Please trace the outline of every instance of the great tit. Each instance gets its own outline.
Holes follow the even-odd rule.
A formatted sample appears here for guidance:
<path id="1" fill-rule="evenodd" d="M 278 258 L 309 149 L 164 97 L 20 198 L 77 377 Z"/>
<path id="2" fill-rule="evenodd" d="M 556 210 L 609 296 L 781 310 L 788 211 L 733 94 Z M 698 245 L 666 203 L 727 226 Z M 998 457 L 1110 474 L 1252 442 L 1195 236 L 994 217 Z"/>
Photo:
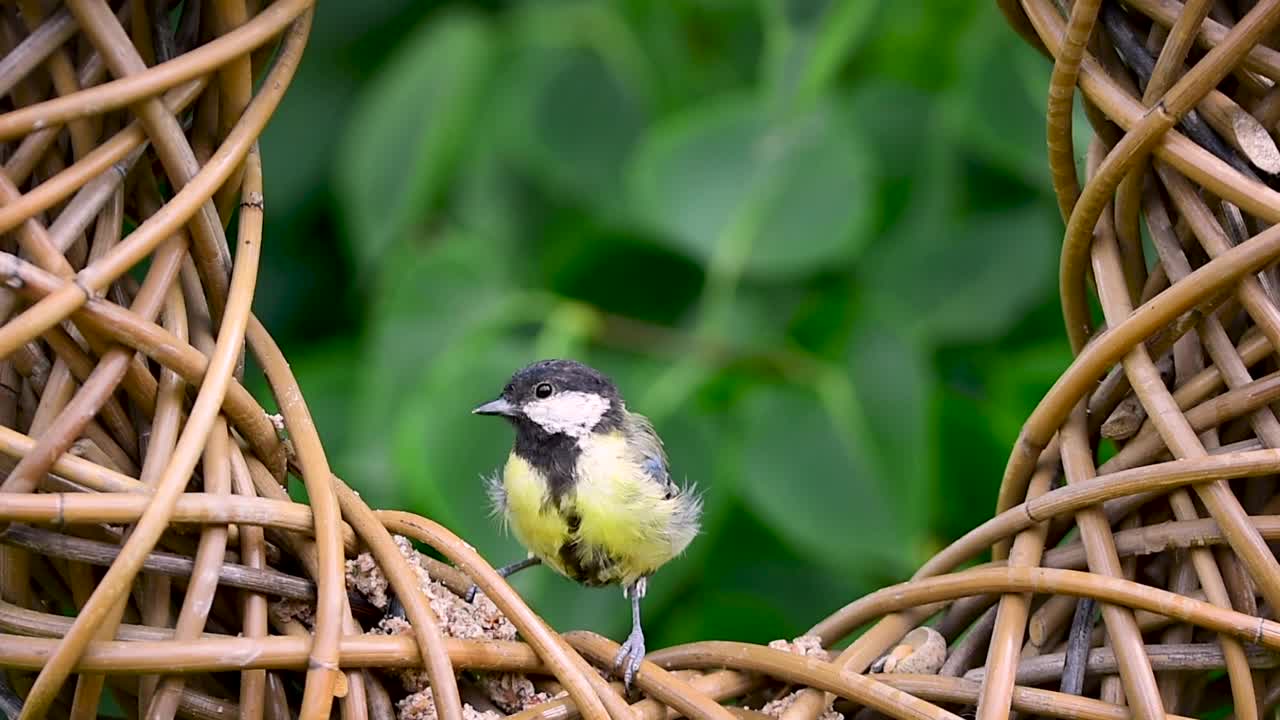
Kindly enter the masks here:
<path id="1" fill-rule="evenodd" d="M 648 418 L 628 410 L 614 382 L 597 370 L 572 360 L 543 360 L 516 371 L 498 398 L 474 408 L 473 413 L 505 417 L 515 428 L 515 441 L 503 470 L 490 481 L 489 490 L 495 509 L 529 552 L 528 558 L 498 569 L 503 576 L 543 562 L 566 577 L 587 586 L 620 585 L 632 608 L 632 631 L 614 659 L 614 670 L 621 669 L 628 690 L 646 652 L 639 610 L 651 574 L 685 550 L 699 531 L 701 500 L 693 486 L 682 487 L 672 480 L 664 447 Z"/>

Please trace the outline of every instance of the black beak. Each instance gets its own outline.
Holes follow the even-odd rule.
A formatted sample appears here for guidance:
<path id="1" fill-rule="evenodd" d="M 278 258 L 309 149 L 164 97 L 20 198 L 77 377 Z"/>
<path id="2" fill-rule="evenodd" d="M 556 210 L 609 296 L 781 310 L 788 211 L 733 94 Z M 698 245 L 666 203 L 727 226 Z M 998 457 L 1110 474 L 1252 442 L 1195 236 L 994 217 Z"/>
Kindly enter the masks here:
<path id="1" fill-rule="evenodd" d="M 486 415 L 493 415 L 511 417 L 515 417 L 518 413 L 517 407 L 503 397 L 499 398 L 481 405 L 473 409 L 473 414 Z"/>

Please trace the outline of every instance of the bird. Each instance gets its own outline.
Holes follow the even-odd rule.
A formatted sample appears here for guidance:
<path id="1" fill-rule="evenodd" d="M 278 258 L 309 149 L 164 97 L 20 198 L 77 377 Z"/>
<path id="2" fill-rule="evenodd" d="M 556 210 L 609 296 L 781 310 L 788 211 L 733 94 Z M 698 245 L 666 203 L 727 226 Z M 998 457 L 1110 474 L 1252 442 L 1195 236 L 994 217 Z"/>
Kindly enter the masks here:
<path id="1" fill-rule="evenodd" d="M 528 557 L 497 569 L 502 577 L 542 563 L 584 587 L 620 586 L 631 607 L 632 630 L 616 654 L 613 665 L 615 673 L 621 668 L 625 688 L 629 693 L 646 651 L 640 609 L 651 575 L 685 550 L 699 532 L 703 500 L 695 484 L 679 485 L 672 478 L 664 444 L 647 417 L 629 410 L 614 381 L 597 370 L 575 360 L 553 359 L 535 362 L 515 372 L 498 397 L 473 409 L 474 414 L 505 418 L 515 429 L 514 443 L 504 466 L 486 481 L 494 510 L 528 552 Z"/>

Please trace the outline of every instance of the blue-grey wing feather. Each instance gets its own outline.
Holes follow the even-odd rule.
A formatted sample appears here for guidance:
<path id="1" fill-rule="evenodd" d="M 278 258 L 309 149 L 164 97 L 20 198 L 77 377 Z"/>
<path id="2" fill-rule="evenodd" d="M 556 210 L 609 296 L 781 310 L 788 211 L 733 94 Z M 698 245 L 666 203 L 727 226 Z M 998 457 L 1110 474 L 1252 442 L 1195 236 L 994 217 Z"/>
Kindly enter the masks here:
<path id="1" fill-rule="evenodd" d="M 667 457 L 661 439 L 657 434 L 648 418 L 637 413 L 628 412 L 625 416 L 624 431 L 628 437 L 628 444 L 638 456 L 639 464 L 648 476 L 671 492 L 678 490 L 671 480 Z"/>
<path id="2" fill-rule="evenodd" d="M 674 502 L 676 508 L 665 530 L 672 545 L 673 551 L 678 554 L 689 544 L 699 531 L 702 506 L 701 496 L 694 486 L 681 487 L 671 478 L 668 460 L 661 440 L 654 430 L 649 420 L 642 415 L 634 413 L 625 413 L 624 430 L 628 437 L 628 447 L 635 453 L 634 458 L 644 472 L 664 489 L 666 498 Z"/>
<path id="3" fill-rule="evenodd" d="M 647 473 L 656 480 L 665 484 L 669 479 L 669 473 L 663 458 L 650 455 L 643 458 L 642 466 Z"/>
<path id="4" fill-rule="evenodd" d="M 671 478 L 667 466 L 665 458 L 656 456 L 646 456 L 642 462 L 642 466 L 647 474 L 666 489 L 666 494 L 668 498 L 672 497 L 678 492 L 678 488 Z"/>

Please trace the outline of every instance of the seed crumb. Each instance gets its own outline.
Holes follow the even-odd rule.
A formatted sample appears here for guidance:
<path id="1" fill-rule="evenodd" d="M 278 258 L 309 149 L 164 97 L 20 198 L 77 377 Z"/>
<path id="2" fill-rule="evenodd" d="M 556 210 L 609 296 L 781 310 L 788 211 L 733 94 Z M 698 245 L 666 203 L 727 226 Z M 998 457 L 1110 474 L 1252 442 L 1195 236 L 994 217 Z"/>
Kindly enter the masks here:
<path id="1" fill-rule="evenodd" d="M 812 635 L 802 635 L 789 642 L 781 639 L 770 641 L 769 647 L 805 657 L 813 657 L 825 661 L 830 661 L 831 657 L 829 652 L 822 646 L 821 639 Z"/>
<path id="2" fill-rule="evenodd" d="M 449 637 L 464 639 L 514 640 L 517 636 L 517 630 L 489 598 L 479 593 L 472 604 L 466 602 L 442 583 L 431 578 L 422 554 L 414 549 L 409 539 L 395 534 L 393 539 L 402 555 L 409 563 L 430 606 L 440 620 L 444 634 Z M 385 608 L 389 603 L 389 584 L 383 572 L 370 553 L 366 552 L 346 561 L 346 579 L 348 587 L 362 594 L 376 607 Z"/>
<path id="3" fill-rule="evenodd" d="M 398 720 L 436 720 L 437 714 L 431 689 L 427 688 L 411 694 L 396 703 Z M 494 711 L 479 711 L 469 704 L 463 703 L 463 720 L 501 720 L 502 716 Z"/>
<path id="4" fill-rule="evenodd" d="M 530 707 L 550 701 L 553 697 L 545 692 L 538 691 L 532 682 L 524 674 L 510 673 L 480 673 L 477 678 L 478 684 L 498 707 L 508 713 L 517 713 Z"/>
<path id="5" fill-rule="evenodd" d="M 389 583 L 370 552 L 362 552 L 354 558 L 346 560 L 345 566 L 347 587 L 362 594 L 371 604 L 380 609 L 385 609 L 390 601 L 387 594 Z"/>
<path id="6" fill-rule="evenodd" d="M 284 598 L 269 604 L 268 608 L 272 618 L 276 624 L 281 625 L 286 624 L 290 621 L 297 621 L 309 629 L 313 629 L 315 624 L 315 609 L 309 602 L 298 599 Z"/>
<path id="7" fill-rule="evenodd" d="M 479 594 L 470 605 L 442 583 L 431 578 L 422 554 L 415 550 L 410 540 L 402 535 L 392 535 L 398 550 L 407 561 L 431 609 L 439 620 L 444 636 L 461 639 L 516 640 L 516 628 L 488 597 Z M 346 562 L 347 586 L 368 598 L 376 607 L 385 608 L 390 604 L 389 585 L 384 573 L 370 553 L 366 552 Z M 529 698 L 538 697 L 536 704 L 546 700 L 534 691 L 532 684 L 522 676 L 514 675 L 525 682 L 507 681 L 508 685 L 495 684 L 495 690 L 502 690 L 509 702 L 494 697 L 495 704 L 504 708 L 511 706 L 518 711 Z M 427 674 L 423 668 L 400 668 L 391 672 L 401 683 L 406 691 L 417 694 L 429 687 Z M 385 616 L 369 631 L 374 634 L 395 635 L 411 635 L 414 629 L 407 619 L 396 616 Z"/>
<path id="8" fill-rule="evenodd" d="M 802 635 L 790 641 L 779 639 L 772 641 L 767 645 L 771 648 L 805 657 L 809 657 L 828 662 L 832 659 L 830 652 L 823 648 L 819 637 L 811 635 Z M 797 701 L 799 690 L 766 703 L 759 712 L 774 718 L 780 718 Z M 828 704 L 817 720 L 844 720 L 843 714 L 834 710 L 831 704 Z"/>
<path id="9" fill-rule="evenodd" d="M 798 692 L 792 692 L 782 697 L 772 700 L 764 705 L 759 712 L 774 718 L 780 718 L 785 711 L 795 702 L 798 696 Z"/>
<path id="10" fill-rule="evenodd" d="M 400 680 L 403 689 L 412 694 L 419 694 L 424 691 L 429 691 L 429 677 L 425 667 L 405 667 L 388 669 L 388 673 Z M 413 631 L 412 625 L 406 619 L 395 616 L 386 616 L 369 632 L 373 634 L 394 635 L 412 635 Z"/>
<path id="11" fill-rule="evenodd" d="M 799 690 L 773 700 L 766 704 L 760 709 L 761 713 L 774 718 L 779 718 L 797 701 Z M 834 710 L 829 704 L 824 711 L 820 714 L 818 720 L 844 720 L 844 715 Z"/>

